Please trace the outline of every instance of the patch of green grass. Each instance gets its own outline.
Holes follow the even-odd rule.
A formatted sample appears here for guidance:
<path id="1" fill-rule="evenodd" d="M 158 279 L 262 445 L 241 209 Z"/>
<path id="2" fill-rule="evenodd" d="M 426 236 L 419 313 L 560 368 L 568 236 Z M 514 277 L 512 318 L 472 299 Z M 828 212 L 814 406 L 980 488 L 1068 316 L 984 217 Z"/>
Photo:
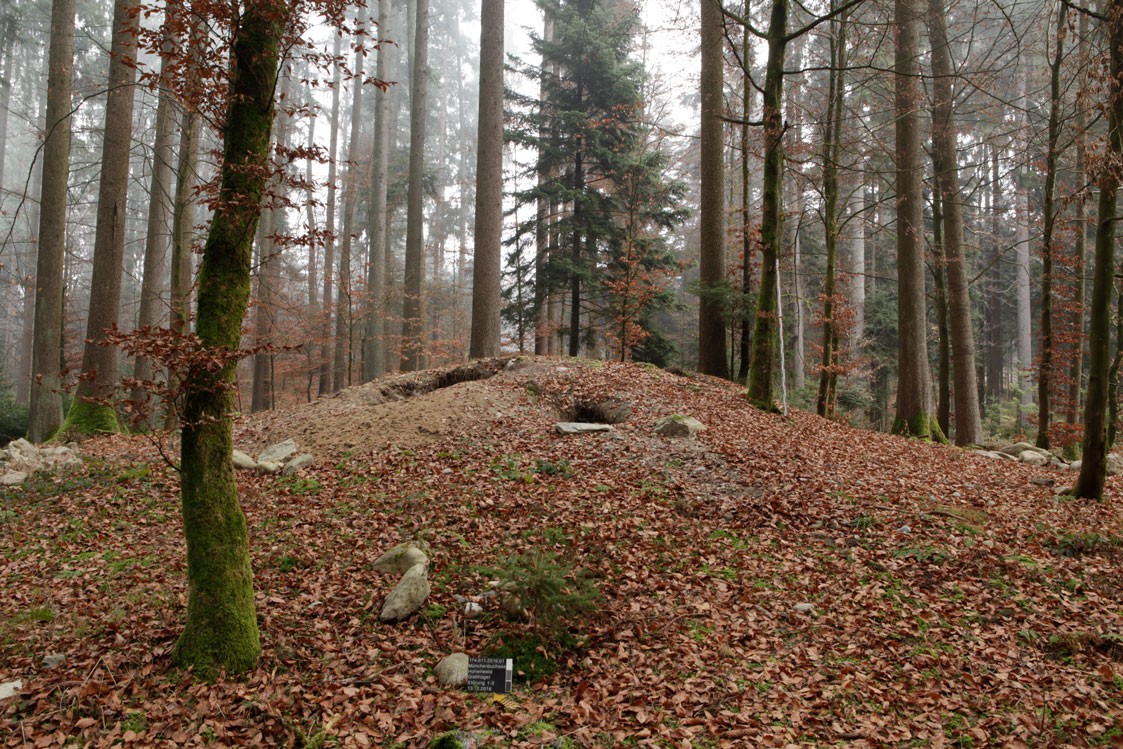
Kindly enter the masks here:
<path id="1" fill-rule="evenodd" d="M 557 461 L 552 461 L 540 458 L 535 461 L 533 472 L 540 475 L 549 476 L 554 476 L 566 479 L 572 478 L 573 473 L 573 469 L 569 462 L 564 458 Z"/>
<path id="2" fill-rule="evenodd" d="M 299 558 L 289 555 L 283 555 L 277 562 L 277 569 L 282 573 L 286 574 L 303 565 Z"/>
<path id="3" fill-rule="evenodd" d="M 1123 538 L 1112 535 L 1107 535 L 1094 532 L 1066 533 L 1061 538 L 1049 545 L 1050 551 L 1059 556 L 1076 558 L 1081 556 L 1102 554 L 1113 551 L 1123 550 Z"/>
<path id="4" fill-rule="evenodd" d="M 321 491 L 322 487 L 318 480 L 314 478 L 308 478 L 296 476 L 288 476 L 277 479 L 277 486 L 283 491 L 293 496 L 314 495 L 318 495 Z"/>
<path id="5" fill-rule="evenodd" d="M 918 562 L 931 564 L 937 566 L 951 559 L 953 555 L 947 550 L 937 546 L 909 546 L 895 551 L 893 555 L 897 558 L 911 558 Z"/>
<path id="6" fill-rule="evenodd" d="M 134 711 L 127 714 L 121 725 L 122 731 L 132 731 L 135 733 L 140 733 L 146 731 L 149 726 L 149 722 L 145 713 Z"/>
<path id="7" fill-rule="evenodd" d="M 705 641 L 707 637 L 713 630 L 713 626 L 704 624 L 694 620 L 690 620 L 687 625 L 690 632 L 691 639 L 698 643 Z"/>

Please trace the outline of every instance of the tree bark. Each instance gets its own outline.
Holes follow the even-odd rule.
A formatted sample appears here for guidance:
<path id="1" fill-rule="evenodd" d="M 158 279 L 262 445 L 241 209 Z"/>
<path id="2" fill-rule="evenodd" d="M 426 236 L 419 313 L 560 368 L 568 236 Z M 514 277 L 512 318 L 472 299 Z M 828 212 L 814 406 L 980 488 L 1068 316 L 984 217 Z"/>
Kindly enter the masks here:
<path id="1" fill-rule="evenodd" d="M 1108 369 L 1110 365 L 1110 306 L 1113 283 L 1115 230 L 1119 178 L 1116 166 L 1102 170 L 1099 182 L 1098 216 L 1095 243 L 1094 271 L 1090 313 L 1088 378 L 1084 418 L 1081 470 L 1071 493 L 1076 497 L 1102 499 L 1107 469 L 1107 431 Z M 1115 166 L 1123 157 L 1123 0 L 1111 0 L 1107 5 L 1107 25 L 1110 59 L 1108 82 L 1108 157 Z"/>
<path id="2" fill-rule="evenodd" d="M 135 58 L 137 23 L 135 0 L 117 0 L 114 7 L 113 30 L 108 76 L 108 88 L 99 189 L 90 303 L 81 369 L 83 374 L 61 430 L 85 435 L 120 431 L 114 407 L 104 401 L 113 396 L 118 377 L 118 350 L 114 347 L 99 345 L 105 334 L 116 326 L 119 317 L 131 140 L 133 103 L 136 74 Z"/>
<path id="3" fill-rule="evenodd" d="M 701 99 L 700 156 L 701 181 L 699 214 L 701 247 L 700 259 L 699 341 L 698 368 L 702 373 L 724 378 L 728 376 L 725 335 L 726 331 L 721 293 L 725 281 L 724 148 L 723 121 L 723 19 L 719 0 L 701 0 L 701 66 L 700 95 Z"/>
<path id="4" fill-rule="evenodd" d="M 368 382 L 382 376 L 385 372 L 384 327 L 385 264 L 387 251 L 386 233 L 388 164 L 390 152 L 389 92 L 379 89 L 375 94 L 374 132 L 373 136 L 371 193 L 369 198 L 368 221 L 369 251 L 367 273 L 368 308 L 364 332 L 363 381 Z M 387 41 L 386 33 L 392 11 L 392 0 L 380 0 L 378 26 L 380 39 L 376 75 L 380 81 L 387 81 L 391 75 L 389 60 L 393 45 Z"/>
<path id="5" fill-rule="evenodd" d="M 976 376 L 975 345 L 965 252 L 963 245 L 963 215 L 958 175 L 957 132 L 954 117 L 953 69 L 950 46 L 947 37 L 943 0 L 928 0 L 929 33 L 932 47 L 933 97 L 933 159 L 943 212 L 943 245 L 946 267 L 948 302 L 953 367 L 955 415 L 955 443 L 960 446 L 981 443 L 983 437 Z"/>
<path id="6" fill-rule="evenodd" d="M 63 271 L 71 126 L 71 95 L 74 52 L 75 0 L 52 0 L 50 45 L 48 55 L 48 85 L 42 177 L 40 196 L 39 245 L 36 267 L 35 320 L 30 396 L 28 440 L 36 443 L 44 441 L 53 435 L 62 422 L 61 377 L 63 299 Z"/>
<path id="7" fill-rule="evenodd" d="M 846 47 L 846 13 L 831 21 L 830 50 L 830 65 L 826 120 L 822 145 L 823 211 L 826 256 L 826 266 L 823 293 L 822 332 L 822 355 L 816 409 L 819 416 L 829 418 L 833 416 L 835 387 L 837 382 L 837 360 L 838 332 L 834 319 L 836 303 L 836 260 L 839 235 L 838 213 L 840 136 L 845 85 Z M 833 12 L 836 3 L 832 0 L 831 7 Z"/>
<path id="8" fill-rule="evenodd" d="M 1073 251 L 1074 255 L 1073 272 L 1075 279 L 1075 293 L 1073 302 L 1076 334 L 1073 345 L 1066 422 L 1071 425 L 1079 423 L 1080 397 L 1082 388 L 1084 353 L 1084 315 L 1086 290 L 1085 275 L 1088 227 L 1087 222 L 1086 162 L 1087 150 L 1087 117 L 1086 106 L 1077 106 L 1075 126 L 1075 143 L 1076 159 L 1074 170 L 1073 182 L 1081 192 L 1076 200 L 1074 220 L 1077 228 Z M 1081 12 L 1078 23 L 1078 54 L 1082 56 L 1085 52 L 1088 33 L 1088 15 Z"/>
<path id="9" fill-rule="evenodd" d="M 334 285 L 333 280 L 335 257 L 335 248 L 338 235 L 336 230 L 337 182 L 338 171 L 340 102 L 341 96 L 341 75 L 342 31 L 336 28 L 333 46 L 333 58 L 334 62 L 328 164 L 327 200 L 324 242 L 321 307 L 321 339 L 320 350 L 321 358 L 318 390 L 319 396 L 333 392 L 333 356 L 334 352 L 333 313 L 338 311 L 333 299 Z"/>
<path id="10" fill-rule="evenodd" d="M 942 436 L 931 409 L 931 383 L 927 352 L 927 329 L 923 238 L 920 106 L 922 99 L 919 82 L 919 12 L 913 5 L 914 0 L 895 0 L 895 23 L 897 34 L 895 49 L 895 140 L 898 276 L 898 352 L 899 368 L 897 401 L 893 432 L 925 439 Z"/>
<path id="11" fill-rule="evenodd" d="M 140 305 L 137 324 L 139 328 L 160 325 L 163 313 L 171 229 L 173 168 L 174 164 L 174 140 L 176 124 L 174 92 L 170 89 L 171 81 L 168 56 L 176 41 L 169 23 L 165 22 L 163 45 L 165 52 L 161 65 L 161 74 L 156 115 L 153 157 Z M 149 393 L 142 387 L 133 388 L 131 399 L 142 408 L 140 415 L 144 424 L 151 426 L 154 422 L 156 404 L 151 403 Z M 152 364 L 146 357 L 137 356 L 133 377 L 141 381 L 152 381 L 154 374 Z"/>
<path id="12" fill-rule="evenodd" d="M 1014 157 L 1017 165 L 1015 180 L 1016 186 L 1015 247 L 1016 269 L 1015 287 L 1016 291 L 1017 357 L 1017 381 L 1021 392 L 1019 401 L 1024 405 L 1032 404 L 1033 399 L 1029 375 L 1033 364 L 1031 311 L 1030 235 L 1029 228 L 1030 218 L 1029 195 L 1027 182 L 1028 158 L 1028 101 L 1026 93 L 1026 70 L 1018 68 L 1018 133 Z"/>
<path id="13" fill-rule="evenodd" d="M 186 381 L 185 418 L 181 443 L 182 505 L 188 564 L 188 603 L 185 627 L 173 650 L 173 661 L 210 679 L 222 670 L 239 673 L 255 666 L 261 649 L 254 604 L 253 581 L 245 517 L 239 505 L 231 455 L 236 361 L 230 361 L 217 372 L 194 371 Z M 197 330 L 203 349 L 238 350 L 250 287 L 252 245 L 268 171 L 270 137 L 281 38 L 289 10 L 283 0 L 247 0 L 233 42 L 233 61 L 219 196 L 204 249 L 198 295 Z"/>
<path id="14" fill-rule="evenodd" d="M 1043 226 L 1040 335 L 1041 339 L 1038 378 L 1038 430 L 1036 445 L 1047 450 L 1050 446 L 1050 435 L 1052 400 L 1054 347 L 1053 324 L 1053 280 L 1055 232 L 1058 212 L 1056 201 L 1057 160 L 1059 145 L 1062 99 L 1060 74 L 1064 56 L 1064 42 L 1067 31 L 1067 5 L 1062 2 L 1059 6 L 1056 33 L 1055 57 L 1050 63 L 1050 103 L 1047 133 L 1044 195 L 1043 200 Z"/>
<path id="15" fill-rule="evenodd" d="M 469 355 L 472 359 L 499 355 L 500 346 L 501 252 L 503 179 L 502 168 L 503 134 L 503 34 L 504 0 L 483 0 L 481 15 L 480 78 L 475 211 L 472 316 Z"/>
<path id="16" fill-rule="evenodd" d="M 351 272 L 351 260 L 354 229 L 354 215 L 358 189 L 358 164 L 361 136 L 363 74 L 364 66 L 364 55 L 356 50 L 354 66 L 352 110 L 349 138 L 347 171 L 344 184 L 342 240 L 340 251 L 338 283 L 338 300 L 336 312 L 335 349 L 333 384 L 336 392 L 351 384 L 353 300 Z"/>
<path id="17" fill-rule="evenodd" d="M 764 161 L 761 216 L 762 265 L 748 386 L 748 398 L 762 409 L 774 409 L 773 396 L 774 363 L 776 346 L 778 305 L 777 301 L 778 265 L 782 250 L 784 224 L 782 191 L 783 175 L 783 79 L 788 11 L 787 0 L 773 0 L 768 35 L 768 47 L 764 88 L 762 96 L 762 114 L 764 122 Z"/>
<path id="18" fill-rule="evenodd" d="M 403 372 L 415 371 L 423 367 L 424 344 L 423 340 L 424 236 L 423 215 L 426 114 L 426 103 L 428 84 L 428 31 L 429 0 L 417 0 L 415 39 L 412 51 L 410 110 L 410 141 L 409 182 L 407 192 L 407 227 L 404 284 L 401 368 Z"/>

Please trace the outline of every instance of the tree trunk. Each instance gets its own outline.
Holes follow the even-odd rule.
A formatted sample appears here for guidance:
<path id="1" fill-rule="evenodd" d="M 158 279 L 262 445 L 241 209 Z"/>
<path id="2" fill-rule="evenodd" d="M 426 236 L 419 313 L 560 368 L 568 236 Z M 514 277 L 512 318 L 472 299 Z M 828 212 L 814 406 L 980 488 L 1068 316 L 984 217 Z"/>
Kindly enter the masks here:
<path id="1" fill-rule="evenodd" d="M 42 177 L 40 196 L 39 245 L 36 267 L 35 319 L 30 396 L 28 440 L 41 443 L 52 436 L 62 422 L 61 380 L 63 291 L 63 268 L 65 244 L 71 122 L 71 95 L 74 52 L 75 0 L 53 0 L 48 65 L 48 85 Z"/>
<path id="2" fill-rule="evenodd" d="M 698 368 L 702 373 L 724 378 L 728 376 L 723 306 L 721 292 L 725 279 L 725 226 L 723 185 L 724 181 L 723 88 L 723 17 L 718 0 L 701 0 L 701 68 L 700 91 L 701 100 L 700 155 L 701 182 L 699 215 L 701 248 L 700 253 L 699 348 Z"/>
<path id="3" fill-rule="evenodd" d="M 1016 183 L 1015 250 L 1016 265 L 1017 357 L 1018 385 L 1021 391 L 1020 402 L 1028 406 L 1033 400 L 1029 376 L 1033 363 L 1031 337 L 1030 236 L 1029 228 L 1030 218 L 1029 196 L 1027 183 L 1028 139 L 1028 100 L 1026 94 L 1026 70 L 1018 68 L 1018 108 L 1019 116 L 1017 143 L 1014 156 L 1017 166 L 1015 179 Z"/>
<path id="4" fill-rule="evenodd" d="M 254 342 L 256 346 L 266 346 L 272 343 L 273 269 L 274 244 L 273 240 L 274 230 L 273 223 L 275 212 L 267 195 L 260 215 L 256 237 L 257 256 L 255 265 L 258 269 L 257 289 L 254 299 L 253 315 L 254 321 Z M 251 397 L 251 413 L 274 408 L 271 355 L 263 350 L 253 355 L 253 379 Z"/>
<path id="5" fill-rule="evenodd" d="M 230 361 L 217 372 L 194 371 L 186 383 L 186 418 L 181 441 L 182 503 L 188 565 L 188 601 L 186 625 L 173 651 L 173 660 L 182 667 L 192 667 L 206 679 L 221 671 L 242 672 L 255 666 L 261 649 L 254 604 L 253 579 L 245 518 L 238 501 L 232 458 L 232 420 L 237 361 Z M 198 295 L 197 330 L 204 349 L 237 351 L 250 288 L 252 242 L 265 188 L 281 35 L 287 22 L 288 6 L 281 0 L 247 0 L 233 42 L 233 59 L 220 191 L 203 254 Z"/>
<path id="6" fill-rule="evenodd" d="M 833 416 L 835 387 L 837 382 L 837 361 L 838 331 L 834 320 L 836 301 L 836 261 L 839 232 L 838 214 L 840 137 L 845 83 L 846 49 L 846 13 L 831 21 L 830 50 L 830 65 L 826 120 L 822 146 L 823 210 L 826 256 L 826 266 L 823 293 L 822 332 L 822 355 L 816 409 L 819 416 L 829 418 Z M 832 0 L 831 7 L 833 12 L 836 3 Z"/>
<path id="7" fill-rule="evenodd" d="M 742 121 L 740 136 L 741 197 L 740 202 L 741 230 L 741 315 L 738 346 L 739 354 L 738 381 L 747 384 L 751 354 L 751 335 L 755 312 L 755 306 L 752 294 L 752 257 L 751 178 L 749 143 L 750 122 L 752 114 L 752 87 L 750 78 L 753 56 L 753 39 L 747 27 L 742 30 L 742 59 L 745 70 L 742 76 Z M 750 5 L 745 2 L 746 11 Z"/>
<path id="8" fill-rule="evenodd" d="M 926 344 L 927 332 L 923 235 L 920 107 L 922 102 L 919 80 L 919 13 L 912 4 L 916 0 L 895 0 L 895 23 L 897 30 L 894 71 L 895 75 L 896 142 L 895 146 L 898 274 L 898 354 L 899 366 L 897 404 L 893 432 L 925 439 L 942 436 L 931 410 L 931 384 Z"/>
<path id="9" fill-rule="evenodd" d="M 380 89 L 375 92 L 375 107 L 372 158 L 372 179 L 368 210 L 369 252 L 367 274 L 368 309 L 364 332 L 363 381 L 368 382 L 382 376 L 385 371 L 384 325 L 385 267 L 387 251 L 386 237 L 388 164 L 390 152 L 389 92 Z M 386 81 L 392 75 L 388 59 L 394 46 L 387 41 L 386 33 L 392 11 L 392 0 L 380 0 L 378 26 L 380 39 L 376 75 L 380 81 Z"/>
<path id="10" fill-rule="evenodd" d="M 1086 189 L 1087 125 L 1086 106 L 1077 106 L 1075 126 L 1075 141 L 1076 161 L 1074 169 L 1073 183 L 1081 191 L 1076 200 L 1074 220 L 1077 228 L 1073 251 L 1074 255 L 1073 272 L 1075 279 L 1075 294 L 1073 302 L 1075 322 L 1075 329 L 1070 376 L 1066 422 L 1071 425 L 1078 424 L 1083 374 L 1084 346 L 1084 313 L 1086 289 L 1085 277 L 1087 232 L 1087 193 Z M 1082 12 L 1079 17 L 1078 54 L 1083 55 L 1086 49 L 1086 41 L 1088 34 L 1088 15 Z"/>
<path id="11" fill-rule="evenodd" d="M 1107 469 L 1107 430 L 1108 370 L 1110 363 L 1110 301 L 1113 284 L 1115 230 L 1119 177 L 1116 169 L 1104 169 L 1099 180 L 1098 220 L 1095 242 L 1095 263 L 1090 313 L 1088 382 L 1084 415 L 1081 470 L 1071 494 L 1082 498 L 1102 499 Z M 1110 64 L 1108 80 L 1108 150 L 1110 159 L 1123 159 L 1123 0 L 1111 0 L 1107 5 Z"/>
<path id="12" fill-rule="evenodd" d="M 400 367 L 404 373 L 421 369 L 424 353 L 423 331 L 424 245 L 423 184 L 425 157 L 426 102 L 428 85 L 428 32 L 429 0 L 417 0 L 415 38 L 412 53 L 410 108 L 410 139 L 409 182 L 407 192 L 407 228 L 404 278 L 402 344 Z"/>
<path id="13" fill-rule="evenodd" d="M 932 203 L 933 240 L 932 238 L 933 256 L 934 303 L 936 315 L 937 340 L 936 418 L 940 428 L 945 434 L 949 433 L 950 427 L 951 397 L 951 363 L 950 338 L 948 318 L 948 297 L 946 281 L 947 260 L 944 242 L 944 234 L 943 201 L 938 189 L 933 195 Z"/>
<path id="14" fill-rule="evenodd" d="M 865 219 L 866 202 L 864 177 L 859 176 L 859 183 L 849 198 L 850 265 L 849 304 L 854 313 L 850 338 L 850 348 L 853 353 L 860 352 L 865 334 L 866 266 L 866 242 Z M 860 176 L 862 171 L 860 162 L 858 170 Z"/>
<path id="15" fill-rule="evenodd" d="M 955 413 L 955 443 L 960 446 L 980 443 L 983 439 L 976 376 L 975 348 L 965 251 L 963 245 L 963 215 L 958 174 L 957 135 L 954 117 L 953 67 L 945 24 L 945 8 L 942 0 L 928 0 L 929 30 L 932 45 L 933 99 L 933 159 L 943 211 L 943 245 L 946 268 L 949 316 L 953 365 Z"/>
<path id="16" fill-rule="evenodd" d="M 986 303 L 986 321 L 988 349 L 986 360 L 986 390 L 988 397 L 997 401 L 1003 397 L 1005 390 L 1003 379 L 1004 361 L 1003 353 L 1006 343 L 1003 336 L 1002 319 L 1003 282 L 1002 277 L 1000 235 L 1002 222 L 1001 207 L 1001 183 L 999 179 L 999 155 L 996 148 L 992 146 L 989 160 L 991 189 L 990 196 L 990 213 L 991 255 L 989 259 L 988 288 Z"/>
<path id="17" fill-rule="evenodd" d="M 338 312 L 333 299 L 333 278 L 335 258 L 335 247 L 338 235 L 336 229 L 337 184 L 338 169 L 340 116 L 342 31 L 335 29 L 334 33 L 333 54 L 334 64 L 328 163 L 327 202 L 325 223 L 321 307 L 321 327 L 319 396 L 333 392 L 333 360 L 334 348 L 332 312 Z"/>
<path id="18" fill-rule="evenodd" d="M 1053 277 L 1055 232 L 1058 212 L 1055 199 L 1062 99 L 1060 74 L 1064 55 L 1064 42 L 1067 31 L 1067 6 L 1062 1 L 1058 8 L 1055 57 L 1050 63 L 1050 105 L 1047 134 L 1043 215 L 1042 276 L 1040 332 L 1041 339 L 1038 378 L 1038 430 L 1036 445 L 1047 450 L 1050 446 L 1050 435 L 1052 400 L 1054 347 L 1053 326 Z"/>
<path id="19" fill-rule="evenodd" d="M 503 139 L 503 32 L 504 0 L 483 0 L 481 15 L 480 78 L 475 211 L 472 317 L 469 354 L 472 359 L 498 355 L 500 347 L 501 253 L 503 180 L 502 165 Z"/>
<path id="20" fill-rule="evenodd" d="M 113 32 L 108 75 L 108 90 L 99 189 L 90 303 L 81 369 L 84 374 L 61 430 L 81 434 L 116 432 L 119 428 L 114 407 L 104 401 L 112 397 L 117 384 L 118 354 L 116 347 L 99 345 L 105 334 L 117 325 L 119 315 L 132 125 L 133 100 L 136 77 L 135 57 L 137 22 L 135 0 L 117 0 L 114 7 Z"/>
<path id="21" fill-rule="evenodd" d="M 783 240 L 783 121 L 782 117 L 784 60 L 786 48 L 787 0 L 773 0 L 768 35 L 768 48 L 764 88 L 762 96 L 762 112 L 764 123 L 764 160 L 761 219 L 762 264 L 748 385 L 748 397 L 757 407 L 773 410 L 773 387 L 778 307 L 777 302 L 778 266 Z"/>
<path id="22" fill-rule="evenodd" d="M 351 341 L 352 337 L 353 303 L 351 272 L 351 258 L 354 229 L 354 214 L 358 188 L 358 164 L 361 136 L 364 54 L 356 51 L 354 66 L 352 112 L 350 125 L 347 172 L 344 185 L 342 241 L 339 261 L 338 296 L 336 315 L 334 375 L 334 388 L 336 392 L 351 384 L 352 370 L 351 364 L 352 358 Z"/>
<path id="23" fill-rule="evenodd" d="M 174 140 L 176 124 L 174 92 L 170 89 L 171 81 L 168 56 L 172 51 L 176 41 L 169 23 L 165 22 L 163 45 L 166 53 L 161 63 L 161 77 L 156 114 L 152 172 L 145 242 L 145 249 L 138 328 L 157 326 L 162 322 L 170 240 L 172 197 L 171 193 L 174 174 Z M 142 387 L 133 388 L 131 399 L 142 406 L 141 417 L 145 425 L 150 426 L 155 423 L 154 404 L 149 402 L 149 393 Z M 137 356 L 133 377 L 141 381 L 152 380 L 154 375 L 152 364 L 146 357 Z"/>

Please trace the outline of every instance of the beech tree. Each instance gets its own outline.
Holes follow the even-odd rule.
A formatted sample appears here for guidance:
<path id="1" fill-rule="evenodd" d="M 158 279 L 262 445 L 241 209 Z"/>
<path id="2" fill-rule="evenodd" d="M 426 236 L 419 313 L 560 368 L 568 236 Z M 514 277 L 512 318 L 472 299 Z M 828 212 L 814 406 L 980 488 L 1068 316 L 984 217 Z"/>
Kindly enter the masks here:
<path id="1" fill-rule="evenodd" d="M 414 42 L 411 63 L 409 178 L 408 185 L 405 274 L 404 278 L 401 368 L 403 372 L 415 371 L 423 367 L 424 355 L 424 329 L 423 310 L 424 264 L 423 260 L 424 224 L 423 210 L 426 125 L 426 105 L 428 85 L 428 64 L 429 0 L 417 0 Z"/>
<path id="2" fill-rule="evenodd" d="M 261 647 L 256 617 L 246 521 L 238 501 L 232 458 L 232 420 L 236 359 L 227 359 L 218 370 L 195 368 L 185 380 L 185 418 L 181 441 L 182 508 L 188 560 L 188 605 L 185 626 L 172 654 L 175 661 L 210 677 L 223 669 L 235 673 L 255 666 Z M 226 113 L 220 190 L 204 248 L 199 280 L 196 329 L 203 350 L 237 352 L 249 294 L 252 245 L 267 180 L 275 91 L 282 38 L 290 12 L 287 0 L 246 0 L 233 37 L 229 103 Z"/>

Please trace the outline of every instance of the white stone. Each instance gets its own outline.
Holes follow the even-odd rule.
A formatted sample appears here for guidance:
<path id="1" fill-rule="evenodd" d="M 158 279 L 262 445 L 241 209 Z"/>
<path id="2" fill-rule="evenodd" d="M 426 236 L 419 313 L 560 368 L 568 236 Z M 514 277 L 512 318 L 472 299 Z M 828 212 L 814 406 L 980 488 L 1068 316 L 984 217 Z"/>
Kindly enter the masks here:
<path id="1" fill-rule="evenodd" d="M 283 465 L 279 462 L 265 461 L 257 462 L 256 469 L 259 473 L 270 475 L 279 473 L 282 469 Z"/>
<path id="2" fill-rule="evenodd" d="M 257 463 L 249 454 L 237 449 L 233 450 L 232 460 L 234 467 L 238 469 L 253 470 L 257 468 Z"/>
<path id="3" fill-rule="evenodd" d="M 411 541 L 394 546 L 378 558 L 373 564 L 373 570 L 380 572 L 393 572 L 402 573 L 406 572 L 416 565 L 428 565 L 429 560 L 427 555 L 421 548 Z"/>
<path id="4" fill-rule="evenodd" d="M 2 700 L 19 694 L 22 688 L 22 680 L 16 680 L 10 682 L 0 683 L 0 700 Z"/>
<path id="5" fill-rule="evenodd" d="M 799 603 L 794 606 L 793 610 L 798 613 L 811 614 L 814 610 L 814 605 L 810 603 Z"/>
<path id="6" fill-rule="evenodd" d="M 282 442 L 272 445 L 260 454 L 257 459 L 259 463 L 273 462 L 282 463 L 298 449 L 294 440 L 289 439 Z"/>
<path id="7" fill-rule="evenodd" d="M 603 424 L 576 422 L 560 422 L 555 425 L 556 434 L 565 435 L 599 432 L 609 432 L 613 431 L 613 427 L 607 424 Z"/>
<path id="8" fill-rule="evenodd" d="M 470 601 L 465 603 L 464 612 L 464 616 L 468 619 L 473 619 L 477 618 L 482 614 L 483 610 L 482 606 L 478 603 Z"/>
<path id="9" fill-rule="evenodd" d="M 706 428 L 701 422 L 690 416 L 675 415 L 663 417 L 657 420 L 655 430 L 660 436 L 676 438 L 693 438 L 699 432 Z"/>
<path id="10" fill-rule="evenodd" d="M 301 454 L 291 459 L 285 466 L 282 472 L 282 476 L 291 476 L 314 462 L 314 457 L 310 454 Z"/>
<path id="11" fill-rule="evenodd" d="M 409 569 L 402 577 L 397 586 L 390 592 L 385 601 L 379 618 L 383 622 L 392 623 L 401 621 L 415 613 L 424 603 L 430 592 L 430 586 L 427 576 L 427 564 L 417 564 Z"/>
<path id="12" fill-rule="evenodd" d="M 9 486 L 17 485 L 23 483 L 27 477 L 27 473 L 20 471 L 11 471 L 0 475 L 0 485 Z"/>
<path id="13" fill-rule="evenodd" d="M 464 653 L 454 653 L 440 660 L 434 670 L 436 675 L 442 685 L 452 687 L 462 686 L 467 683 L 469 656 Z"/>
<path id="14" fill-rule="evenodd" d="M 1048 465 L 1049 461 L 1049 457 L 1033 450 L 1024 450 L 1018 456 L 1019 462 L 1038 467 Z"/>

